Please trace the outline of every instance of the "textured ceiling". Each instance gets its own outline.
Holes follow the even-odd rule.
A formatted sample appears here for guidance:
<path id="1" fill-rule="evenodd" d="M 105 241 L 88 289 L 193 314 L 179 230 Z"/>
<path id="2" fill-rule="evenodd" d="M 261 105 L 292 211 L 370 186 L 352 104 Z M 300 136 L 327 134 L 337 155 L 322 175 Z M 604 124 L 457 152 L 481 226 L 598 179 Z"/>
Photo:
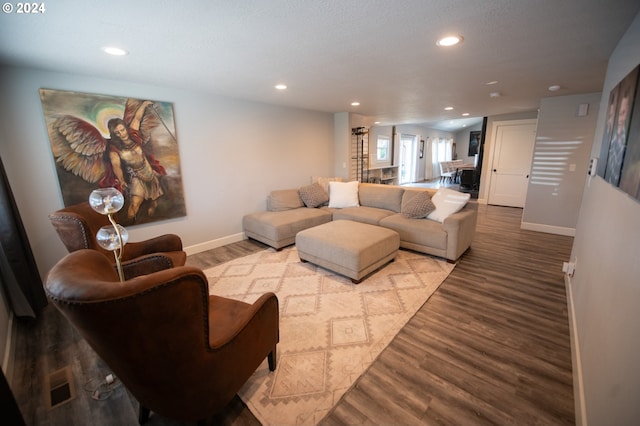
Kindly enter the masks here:
<path id="1" fill-rule="evenodd" d="M 0 63 L 194 90 L 240 99 L 329 112 L 354 112 L 386 124 L 427 123 L 437 128 L 446 128 L 446 122 L 467 112 L 473 117 L 536 110 L 542 97 L 601 91 L 609 55 L 640 9 L 639 0 L 314 0 L 255 0 L 251 1 L 151 0 L 60 0 L 44 2 L 46 13 L 38 15 L 0 14 Z M 441 35 L 456 32 L 464 37 L 463 44 L 446 50 L 434 44 Z M 109 57 L 100 50 L 105 45 L 118 45 L 131 53 L 124 57 Z M 273 86 L 283 81 L 290 89 L 276 92 Z M 562 86 L 556 93 L 546 90 L 553 83 Z M 490 99 L 489 92 L 499 91 L 503 96 Z M 454 111 L 444 111 L 444 106 L 454 106 Z M 355 100 L 362 104 L 358 107 L 349 106 Z M 487 86 L 494 79 L 498 84 Z"/>

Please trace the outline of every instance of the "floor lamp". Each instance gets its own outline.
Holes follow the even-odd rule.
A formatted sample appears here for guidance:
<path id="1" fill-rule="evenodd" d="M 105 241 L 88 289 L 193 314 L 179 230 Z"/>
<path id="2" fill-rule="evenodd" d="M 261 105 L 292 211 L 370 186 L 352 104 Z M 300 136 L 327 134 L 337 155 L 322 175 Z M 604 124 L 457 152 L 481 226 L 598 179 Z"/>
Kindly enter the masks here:
<path id="1" fill-rule="evenodd" d="M 121 260 L 124 247 L 128 240 L 128 231 L 116 222 L 112 215 L 117 212 L 124 206 L 124 195 L 114 187 L 96 189 L 90 194 L 89 201 L 92 208 L 97 212 L 107 216 L 112 225 L 102 226 L 96 235 L 96 241 L 101 247 L 114 253 L 118 274 L 121 282 L 125 282 L 121 264 Z"/>

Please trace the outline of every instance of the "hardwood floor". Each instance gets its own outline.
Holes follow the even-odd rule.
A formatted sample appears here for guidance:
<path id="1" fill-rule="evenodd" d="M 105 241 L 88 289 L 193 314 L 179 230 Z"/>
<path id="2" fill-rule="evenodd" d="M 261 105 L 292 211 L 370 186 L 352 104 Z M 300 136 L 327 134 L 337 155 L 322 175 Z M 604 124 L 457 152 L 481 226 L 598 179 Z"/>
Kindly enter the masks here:
<path id="1" fill-rule="evenodd" d="M 481 205 L 476 238 L 471 248 L 458 263 L 454 271 L 335 408 L 323 421 L 323 425 L 388 423 L 466 425 L 499 424 L 575 424 L 572 372 L 566 297 L 561 267 L 563 261 L 569 258 L 572 238 L 519 230 L 521 210 Z"/>
<path id="2" fill-rule="evenodd" d="M 501 425 L 516 424 L 575 424 L 567 303 L 561 266 L 570 254 L 573 238 L 520 230 L 521 209 L 479 205 L 477 233 L 472 247 L 460 260 L 453 272 L 320 424 L 325 425 L 365 424 Z M 16 339 L 16 369 L 11 383 L 27 425 L 137 425 L 137 403 L 123 386 L 116 387 L 106 400 L 98 401 L 91 398 L 91 391 L 110 371 L 51 305 L 37 322 L 19 324 Z M 53 371 L 71 365 L 77 394 L 75 398 L 53 409 L 46 408 L 45 378 Z M 189 257 L 188 264 L 205 268 L 263 249 L 263 244 L 248 240 Z M 260 424 L 237 396 L 223 412 L 206 423 L 213 425 L 256 425 Z M 180 424 L 153 414 L 148 425 L 175 425 Z"/>

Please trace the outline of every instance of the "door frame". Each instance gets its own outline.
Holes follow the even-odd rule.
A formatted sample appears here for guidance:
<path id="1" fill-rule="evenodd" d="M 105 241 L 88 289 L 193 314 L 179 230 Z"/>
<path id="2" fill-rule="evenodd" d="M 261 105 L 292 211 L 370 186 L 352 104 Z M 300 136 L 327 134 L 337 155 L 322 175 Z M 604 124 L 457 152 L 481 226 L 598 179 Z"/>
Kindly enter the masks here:
<path id="1" fill-rule="evenodd" d="M 482 170 L 487 170 L 489 175 L 486 181 L 486 190 L 484 193 L 484 199 L 482 200 L 482 204 L 488 204 L 489 198 L 489 193 L 491 186 L 491 180 L 494 179 L 494 174 L 490 172 L 494 169 L 494 158 L 495 148 L 497 144 L 498 130 L 499 126 L 529 125 L 534 124 L 537 129 L 538 118 L 532 118 L 528 119 L 493 121 L 491 131 L 491 136 L 488 154 L 486 151 L 484 156 L 487 156 L 488 162 L 486 167 L 482 166 Z"/>

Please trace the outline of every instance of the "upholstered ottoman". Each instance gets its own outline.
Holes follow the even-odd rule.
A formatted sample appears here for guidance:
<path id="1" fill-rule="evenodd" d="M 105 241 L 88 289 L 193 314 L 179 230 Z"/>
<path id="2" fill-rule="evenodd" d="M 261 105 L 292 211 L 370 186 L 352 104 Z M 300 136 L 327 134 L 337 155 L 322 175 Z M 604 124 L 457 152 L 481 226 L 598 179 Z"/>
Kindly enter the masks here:
<path id="1" fill-rule="evenodd" d="M 357 284 L 367 275 L 394 259 L 399 249 L 399 234 L 392 230 L 373 225 L 346 220 L 337 220 L 300 231 L 296 236 L 295 243 L 301 260 L 310 262 L 335 272 L 351 278 L 353 283 Z"/>

